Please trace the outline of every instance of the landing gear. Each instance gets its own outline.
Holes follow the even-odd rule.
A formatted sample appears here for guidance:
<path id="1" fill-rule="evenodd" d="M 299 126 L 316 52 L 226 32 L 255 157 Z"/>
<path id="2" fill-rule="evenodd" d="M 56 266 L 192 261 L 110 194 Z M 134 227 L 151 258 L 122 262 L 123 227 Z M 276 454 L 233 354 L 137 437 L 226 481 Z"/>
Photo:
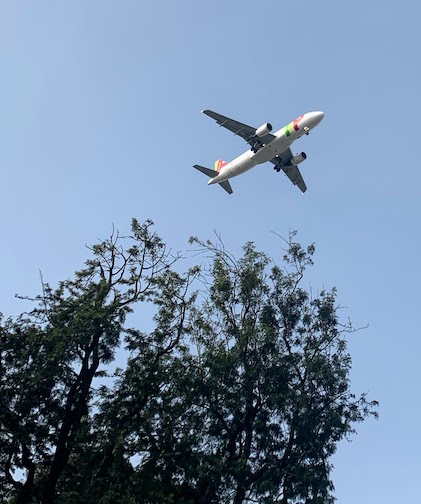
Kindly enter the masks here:
<path id="1" fill-rule="evenodd" d="M 274 170 L 279 173 L 281 169 L 281 167 L 279 166 L 274 166 Z"/>
<path id="2" fill-rule="evenodd" d="M 306 135 L 309 135 L 310 131 L 311 130 L 307 127 L 304 127 L 304 131 Z"/>
<path id="3" fill-rule="evenodd" d="M 257 142 L 252 145 L 251 150 L 253 153 L 257 153 L 259 149 L 261 146 L 262 145 L 258 142 Z"/>

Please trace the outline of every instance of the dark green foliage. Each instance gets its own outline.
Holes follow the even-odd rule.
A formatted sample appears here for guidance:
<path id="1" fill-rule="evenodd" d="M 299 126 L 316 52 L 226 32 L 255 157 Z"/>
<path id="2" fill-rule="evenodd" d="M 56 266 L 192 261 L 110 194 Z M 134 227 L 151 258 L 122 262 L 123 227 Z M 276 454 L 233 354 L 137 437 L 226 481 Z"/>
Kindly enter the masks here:
<path id="1" fill-rule="evenodd" d="M 1 402 L 0 419 L 1 427 L 0 448 L 1 456 L 0 479 L 6 495 L 16 495 L 16 502 L 53 502 L 58 482 L 83 431 L 81 422 L 89 416 L 93 398 L 93 380 L 105 373 L 99 367 L 110 363 L 120 342 L 126 316 L 137 302 L 153 298 L 160 291 L 159 282 L 176 258 L 171 256 L 158 236 L 151 229 L 152 222 L 141 225 L 133 219 L 131 237 L 125 240 L 116 234 L 91 248 L 93 258 L 88 260 L 84 269 L 76 273 L 74 280 L 63 281 L 56 290 L 43 282 L 43 293 L 35 298 L 36 308 L 14 321 L 8 319 L 1 329 L 0 356 Z M 16 477 L 23 471 L 24 481 Z M 130 246 L 124 249 L 122 245 L 128 242 Z"/>
<path id="2" fill-rule="evenodd" d="M 349 325 L 342 326 L 338 321 L 335 304 L 336 292 L 323 292 L 313 300 L 299 285 L 306 267 L 312 264 L 313 246 L 304 251 L 291 237 L 285 259 L 288 271 L 272 264 L 265 254 L 257 252 L 251 243 L 245 244 L 243 257 L 237 261 L 222 248 L 209 243 L 200 246 L 214 258 L 207 298 L 193 316 L 192 341 L 198 346 L 197 356 L 190 355 L 189 367 L 196 370 L 195 382 L 197 397 L 193 404 L 200 404 L 206 434 L 202 440 L 202 463 L 210 473 L 214 464 L 218 466 L 218 494 L 212 502 L 225 501 L 244 502 L 246 498 L 264 502 L 292 502 L 300 498 L 307 502 L 330 502 L 331 489 L 329 457 L 335 452 L 337 441 L 353 431 L 352 424 L 362 420 L 376 403 L 367 403 L 364 396 L 358 399 L 349 391 L 348 373 L 351 365 L 343 334 L 352 330 Z"/>
<path id="3" fill-rule="evenodd" d="M 352 394 L 348 377 L 351 364 L 344 337 L 353 330 L 350 324 L 339 321 L 335 290 L 322 292 L 315 298 L 300 286 L 306 268 L 313 264 L 314 245 L 304 249 L 290 235 L 282 265 L 277 265 L 247 242 L 240 260 L 227 253 L 222 244 L 192 240 L 209 263 L 209 269 L 194 268 L 182 276 L 172 269 L 173 260 L 158 237 L 150 231 L 150 222 L 140 225 L 134 220 L 130 247 L 123 251 L 118 235 L 92 248 L 93 257 L 72 281 L 63 282 L 55 292 L 47 284 L 35 310 L 15 321 L 9 320 L 1 325 L 0 467 L 1 497 L 16 502 L 101 503 L 240 503 L 327 504 L 333 502 L 330 458 L 340 440 L 354 433 L 354 425 L 375 412 L 376 403 Z M 149 333 L 125 327 L 126 316 L 139 300 L 155 304 L 154 329 Z M 97 388 L 93 386 L 123 341 L 128 353 L 126 366 Z M 25 475 L 18 482 L 19 471 Z"/>

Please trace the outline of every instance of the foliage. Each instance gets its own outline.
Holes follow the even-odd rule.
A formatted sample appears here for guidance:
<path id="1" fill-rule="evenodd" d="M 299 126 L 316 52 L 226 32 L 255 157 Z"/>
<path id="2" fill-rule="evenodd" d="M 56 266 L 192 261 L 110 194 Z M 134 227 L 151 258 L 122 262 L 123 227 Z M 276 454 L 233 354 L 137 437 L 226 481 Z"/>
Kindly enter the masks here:
<path id="1" fill-rule="evenodd" d="M 3 499 L 15 502 L 153 503 L 240 503 L 327 504 L 333 502 L 330 459 L 340 441 L 354 433 L 355 424 L 376 413 L 376 402 L 351 393 L 349 379 L 351 360 L 346 348 L 346 336 L 353 330 L 350 322 L 340 322 L 336 290 L 322 291 L 316 298 L 300 286 L 306 269 L 313 264 L 314 246 L 303 248 L 290 235 L 281 266 L 247 242 L 239 260 L 228 252 L 221 241 L 214 243 L 191 239 L 208 266 L 178 274 L 172 267 L 179 256 L 173 257 L 148 223 L 132 222 L 132 236 L 124 239 L 117 234 L 95 246 L 85 268 L 55 290 L 43 283 L 43 294 L 36 299 L 38 306 L 30 313 L 15 320 L 8 320 L 1 324 L 0 464 Z M 149 332 L 126 327 L 126 318 L 136 303 L 149 301 L 155 303 L 154 328 Z M 128 352 L 127 365 L 99 387 L 94 386 L 123 341 Z M 120 244 L 126 240 L 132 244 L 124 250 Z M 17 480 L 19 472 L 24 473 L 24 481 Z"/>
<path id="2" fill-rule="evenodd" d="M 151 230 L 152 224 L 149 220 L 141 225 L 134 219 L 132 225 L 132 236 L 125 238 L 115 233 L 108 239 L 90 248 L 93 258 L 88 260 L 84 269 L 76 273 L 74 279 L 61 282 L 56 290 L 42 282 L 43 292 L 34 299 L 36 306 L 33 311 L 14 320 L 7 320 L 1 330 L 0 355 L 1 405 L 0 415 L 1 429 L 0 446 L 2 469 L 1 480 L 6 493 L 15 495 L 16 503 L 36 501 L 53 502 L 58 481 L 64 470 L 92 405 L 94 379 L 104 374 L 100 367 L 110 363 L 119 344 L 126 318 L 136 303 L 150 299 L 160 291 L 159 282 L 176 258 L 169 253 L 161 239 Z M 23 482 L 15 477 L 22 471 L 25 477 Z M 127 248 L 123 249 L 123 243 L 130 243 Z"/>

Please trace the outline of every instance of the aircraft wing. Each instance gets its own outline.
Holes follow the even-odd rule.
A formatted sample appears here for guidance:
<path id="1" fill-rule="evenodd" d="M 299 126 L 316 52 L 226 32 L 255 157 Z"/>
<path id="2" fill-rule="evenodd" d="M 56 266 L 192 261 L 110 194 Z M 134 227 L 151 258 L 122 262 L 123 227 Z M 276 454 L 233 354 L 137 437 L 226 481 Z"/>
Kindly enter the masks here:
<path id="1" fill-rule="evenodd" d="M 255 147 L 257 143 L 260 146 L 269 143 L 276 138 L 273 134 L 268 134 L 262 137 L 255 137 L 256 128 L 247 125 L 222 115 L 210 110 L 203 110 L 202 112 L 210 117 L 216 121 L 219 125 L 224 127 L 242 138 L 253 147 Z"/>
<path id="2" fill-rule="evenodd" d="M 303 193 L 306 192 L 307 188 L 302 176 L 298 167 L 291 164 L 291 159 L 294 157 L 289 147 L 288 149 L 281 154 L 271 160 L 271 161 L 279 172 L 280 168 L 287 175 L 291 182 L 299 188 Z"/>

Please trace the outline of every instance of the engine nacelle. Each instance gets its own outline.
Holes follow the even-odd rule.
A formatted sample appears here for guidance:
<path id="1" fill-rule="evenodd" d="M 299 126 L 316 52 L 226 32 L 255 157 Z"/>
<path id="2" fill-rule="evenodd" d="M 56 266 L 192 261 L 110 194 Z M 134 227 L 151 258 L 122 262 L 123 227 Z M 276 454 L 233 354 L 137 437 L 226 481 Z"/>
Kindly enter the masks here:
<path id="1" fill-rule="evenodd" d="M 304 151 L 300 153 L 297 153 L 291 160 L 291 164 L 294 166 L 296 166 L 304 161 L 307 157 L 307 156 Z"/>
<path id="2" fill-rule="evenodd" d="M 259 137 L 263 137 L 268 134 L 272 131 L 272 125 L 269 123 L 265 123 L 256 130 L 255 136 Z"/>

